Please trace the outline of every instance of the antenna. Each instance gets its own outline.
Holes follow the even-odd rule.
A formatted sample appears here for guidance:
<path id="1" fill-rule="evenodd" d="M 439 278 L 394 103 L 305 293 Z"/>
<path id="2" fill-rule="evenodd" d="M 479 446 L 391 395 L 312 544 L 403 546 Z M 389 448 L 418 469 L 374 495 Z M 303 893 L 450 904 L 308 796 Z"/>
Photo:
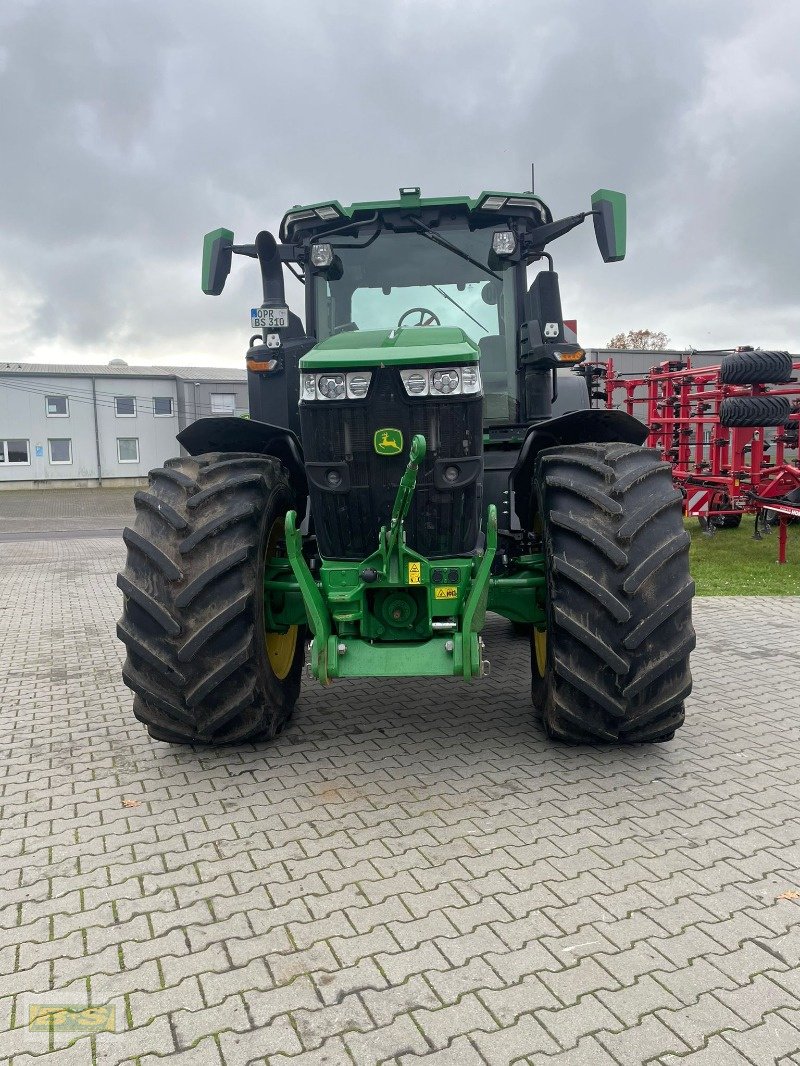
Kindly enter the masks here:
<path id="1" fill-rule="evenodd" d="M 531 166 L 531 192 L 534 193 L 535 191 L 535 165 L 532 161 Z"/>

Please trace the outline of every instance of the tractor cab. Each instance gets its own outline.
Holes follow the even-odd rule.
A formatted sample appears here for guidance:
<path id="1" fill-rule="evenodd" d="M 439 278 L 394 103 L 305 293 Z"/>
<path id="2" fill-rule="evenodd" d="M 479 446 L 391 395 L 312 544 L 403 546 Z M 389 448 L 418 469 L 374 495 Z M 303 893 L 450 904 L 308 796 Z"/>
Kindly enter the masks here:
<path id="1" fill-rule="evenodd" d="M 262 233 L 254 245 L 234 246 L 232 232 L 220 229 L 207 235 L 204 254 L 203 291 L 220 294 L 234 252 L 260 258 L 265 300 L 251 315 L 252 324 L 262 329 L 248 351 L 248 368 L 272 379 L 251 382 L 251 416 L 298 431 L 298 395 L 294 386 L 299 359 L 316 344 L 340 334 L 411 328 L 459 328 L 477 346 L 482 383 L 484 425 L 492 428 L 492 439 L 518 439 L 532 422 L 549 418 L 559 391 L 555 373 L 560 368 L 573 368 L 585 357 L 581 348 L 565 338 L 558 279 L 546 246 L 592 215 L 602 256 L 608 263 L 625 257 L 625 197 L 603 189 L 592 195 L 592 210 L 554 221 L 547 205 L 534 193 L 483 192 L 477 197 L 423 198 L 417 187 L 400 189 L 398 199 L 355 203 L 344 208 L 337 200 L 290 209 L 281 221 L 279 245 Z M 281 263 L 301 279 L 305 287 L 305 330 L 300 334 L 285 302 Z M 588 407 L 588 392 L 581 380 L 570 392 L 573 408 Z M 528 267 L 536 262 L 545 266 L 528 286 Z M 271 313 L 284 309 L 287 319 L 271 319 Z M 271 346 L 283 346 L 283 353 L 264 351 Z"/>
<path id="2" fill-rule="evenodd" d="M 554 354 L 565 341 L 557 277 L 544 245 L 584 219 L 582 215 L 554 224 L 549 207 L 536 195 L 483 192 L 477 198 L 423 199 L 418 188 L 405 188 L 397 200 L 354 204 L 344 209 L 337 201 L 291 210 L 282 221 L 281 233 L 285 240 L 299 244 L 305 262 L 308 335 L 321 341 L 340 332 L 377 329 L 457 327 L 478 347 L 484 399 L 483 415 L 486 426 L 518 425 L 549 414 L 526 402 L 519 341 L 533 310 L 549 317 L 539 330 Z M 547 277 L 527 288 L 527 266 L 535 261 L 545 261 Z M 572 365 L 584 357 L 576 344 L 559 352 L 557 358 Z M 609 257 L 621 257 L 623 237 L 608 251 Z M 620 201 L 615 202 L 617 230 L 622 224 Z"/>

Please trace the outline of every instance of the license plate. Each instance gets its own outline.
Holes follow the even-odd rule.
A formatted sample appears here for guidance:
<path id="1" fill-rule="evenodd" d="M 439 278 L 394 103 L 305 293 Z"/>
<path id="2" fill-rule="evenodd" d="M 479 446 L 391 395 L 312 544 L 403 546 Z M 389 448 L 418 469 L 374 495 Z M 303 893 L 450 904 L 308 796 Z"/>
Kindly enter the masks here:
<path id="1" fill-rule="evenodd" d="M 260 307 L 251 309 L 251 328 L 258 329 L 278 329 L 287 327 L 289 323 L 289 313 L 287 307 L 271 308 Z"/>

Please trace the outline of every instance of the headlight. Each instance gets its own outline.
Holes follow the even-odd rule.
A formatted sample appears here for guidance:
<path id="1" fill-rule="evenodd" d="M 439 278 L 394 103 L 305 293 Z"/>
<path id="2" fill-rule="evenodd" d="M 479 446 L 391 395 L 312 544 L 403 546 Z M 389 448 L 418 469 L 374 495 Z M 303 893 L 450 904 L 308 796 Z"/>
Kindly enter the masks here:
<path id="1" fill-rule="evenodd" d="M 483 210 L 499 210 L 506 204 L 506 197 L 500 196 L 486 196 L 479 206 Z"/>
<path id="2" fill-rule="evenodd" d="M 409 369 L 407 370 L 401 370 L 401 377 L 407 393 L 414 396 L 428 395 L 428 375 L 427 370 Z"/>
<path id="3" fill-rule="evenodd" d="M 351 373 L 347 374 L 347 394 L 349 398 L 361 399 L 366 397 L 369 388 L 371 377 L 371 372 L 365 373 Z"/>
<path id="4" fill-rule="evenodd" d="M 410 396 L 426 396 L 430 394 L 443 396 L 450 395 L 473 395 L 481 393 L 482 385 L 479 367 L 475 364 L 461 367 L 447 367 L 430 370 L 419 368 L 401 369 L 400 374 L 406 393 Z"/>
<path id="5" fill-rule="evenodd" d="M 311 246 L 311 261 L 313 266 L 320 268 L 324 268 L 330 266 L 333 260 L 333 255 L 332 246 L 328 243 L 318 243 Z"/>
<path id="6" fill-rule="evenodd" d="M 430 379 L 432 392 L 446 395 L 451 394 L 460 390 L 460 375 L 458 370 L 454 368 L 433 371 Z"/>
<path id="7" fill-rule="evenodd" d="M 346 397 L 352 399 L 362 399 L 367 396 L 371 381 L 372 371 L 358 371 L 349 373 L 302 373 L 300 399 L 304 401 L 327 400 L 340 400 Z"/>
<path id="8" fill-rule="evenodd" d="M 481 388 L 481 383 L 480 374 L 478 368 L 473 366 L 466 366 L 461 369 L 462 390 L 464 394 L 474 394 L 480 392 Z"/>
<path id="9" fill-rule="evenodd" d="M 319 396 L 323 399 L 328 400 L 334 400 L 344 398 L 345 394 L 345 376 L 342 374 L 320 374 L 317 379 L 317 388 Z"/>
<path id="10" fill-rule="evenodd" d="M 496 230 L 492 236 L 492 248 L 495 253 L 500 256 L 512 255 L 516 248 L 516 237 L 512 230 Z"/>

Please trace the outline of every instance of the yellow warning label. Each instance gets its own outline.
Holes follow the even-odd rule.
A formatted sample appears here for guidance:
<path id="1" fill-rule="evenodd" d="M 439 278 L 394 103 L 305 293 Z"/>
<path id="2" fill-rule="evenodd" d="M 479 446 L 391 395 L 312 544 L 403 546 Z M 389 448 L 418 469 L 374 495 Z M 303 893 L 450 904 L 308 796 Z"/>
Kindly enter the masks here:
<path id="1" fill-rule="evenodd" d="M 456 599 L 458 596 L 458 590 L 457 586 L 435 586 L 434 598 L 438 600 L 447 600 Z"/>
<path id="2" fill-rule="evenodd" d="M 408 562 L 408 584 L 421 584 L 421 562 Z"/>

